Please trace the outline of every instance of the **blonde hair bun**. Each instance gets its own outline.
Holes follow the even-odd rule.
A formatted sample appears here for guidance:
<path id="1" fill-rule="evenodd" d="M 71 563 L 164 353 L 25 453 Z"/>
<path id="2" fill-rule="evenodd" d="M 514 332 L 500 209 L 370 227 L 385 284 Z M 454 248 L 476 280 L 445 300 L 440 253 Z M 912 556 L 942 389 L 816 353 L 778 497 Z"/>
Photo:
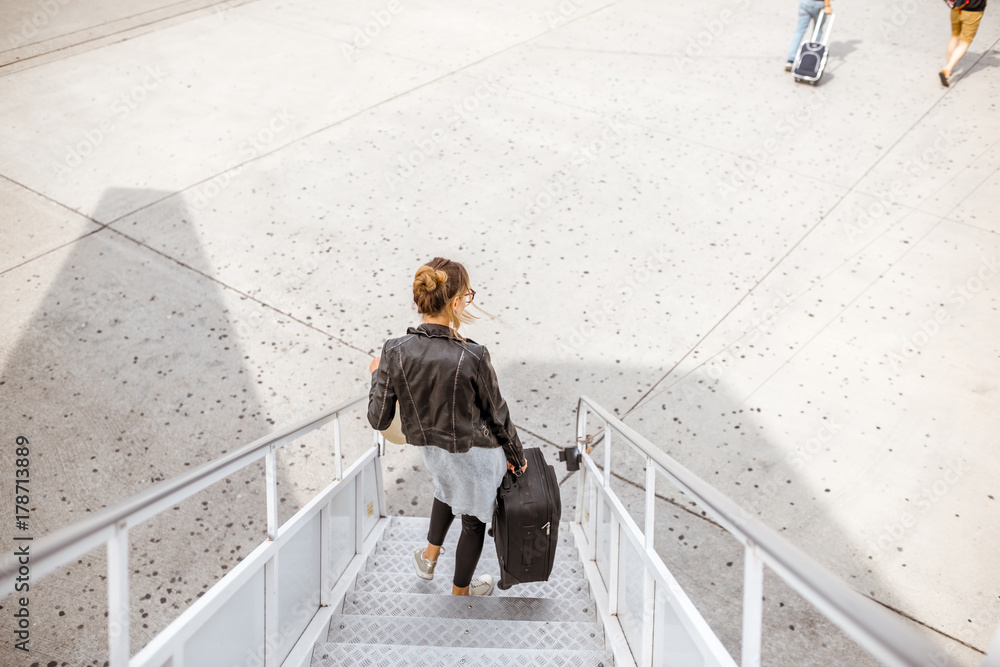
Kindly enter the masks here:
<path id="1" fill-rule="evenodd" d="M 421 293 L 430 295 L 434 293 L 447 282 L 448 276 L 446 272 L 442 270 L 436 270 L 429 266 L 425 265 L 419 268 L 416 273 L 413 285 L 414 294 Z"/>
<path id="2" fill-rule="evenodd" d="M 427 316 L 446 316 L 450 324 L 450 330 L 458 339 L 463 338 L 456 332 L 462 323 L 469 323 L 476 318 L 463 310 L 460 314 L 456 309 L 456 298 L 470 293 L 470 279 L 467 271 L 460 263 L 436 256 L 417 270 L 413 282 L 413 300 L 420 314 Z"/>

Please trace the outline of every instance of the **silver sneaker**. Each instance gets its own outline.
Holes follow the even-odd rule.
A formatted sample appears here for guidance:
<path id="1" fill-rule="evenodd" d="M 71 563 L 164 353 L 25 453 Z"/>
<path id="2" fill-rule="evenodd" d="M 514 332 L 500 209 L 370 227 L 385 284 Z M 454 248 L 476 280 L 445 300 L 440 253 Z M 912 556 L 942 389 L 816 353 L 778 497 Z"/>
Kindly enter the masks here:
<path id="1" fill-rule="evenodd" d="M 470 584 L 469 591 L 469 595 L 476 596 L 488 596 L 492 593 L 494 586 L 494 582 L 493 577 L 489 574 L 481 574 Z"/>
<path id="2" fill-rule="evenodd" d="M 433 580 L 435 567 L 438 561 L 432 561 L 425 559 L 422 555 L 424 548 L 418 548 L 414 553 L 414 564 L 416 575 L 421 578 L 427 580 Z M 439 553 L 444 553 L 446 549 L 442 548 Z"/>

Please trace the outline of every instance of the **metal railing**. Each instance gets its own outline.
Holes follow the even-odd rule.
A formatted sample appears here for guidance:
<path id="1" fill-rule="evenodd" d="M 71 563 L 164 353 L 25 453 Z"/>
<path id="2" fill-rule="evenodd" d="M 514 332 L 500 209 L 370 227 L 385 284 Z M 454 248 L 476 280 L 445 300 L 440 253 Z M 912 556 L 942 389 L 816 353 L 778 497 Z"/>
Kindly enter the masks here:
<path id="1" fill-rule="evenodd" d="M 168 480 L 40 540 L 32 552 L 32 574 L 36 580 L 103 543 L 108 547 L 109 650 L 111 667 L 184 667 L 225 664 L 210 653 L 254 652 L 247 664 L 275 667 L 280 664 L 304 664 L 329 618 L 331 604 L 341 597 L 377 538 L 376 524 L 386 525 L 378 433 L 373 446 L 344 472 L 341 461 L 340 417 L 367 402 L 363 395 Z M 876 658 L 891 666 L 940 666 L 944 654 L 878 604 L 859 594 L 589 398 L 581 396 L 577 412 L 577 441 L 586 441 L 588 414 L 603 423 L 603 470 L 584 450 L 573 531 L 617 658 L 640 665 L 668 664 L 736 666 L 734 661 L 654 549 L 656 473 L 664 475 L 745 547 L 741 666 L 759 667 L 761 656 L 763 571 L 765 565 Z M 129 529 L 264 457 L 269 537 L 130 660 L 128 540 Z M 279 528 L 276 486 L 276 450 L 332 421 L 337 478 Z M 645 460 L 644 526 L 641 530 L 611 486 L 612 446 L 620 440 Z M 0 565 L 0 590 L 11 590 L 20 565 L 9 555 Z M 238 634 L 244 629 L 239 647 L 218 646 L 217 637 Z M 289 626 L 287 610 L 295 602 L 297 621 Z M 1000 638 L 998 634 L 988 660 L 996 661 Z M 307 570 L 315 574 L 296 583 L 297 572 Z M 337 544 L 347 550 L 339 556 L 330 552 Z"/>
<path id="2" fill-rule="evenodd" d="M 587 442 L 587 414 L 592 414 L 603 423 L 603 471 L 586 451 L 582 451 L 581 479 L 578 483 L 576 530 L 582 539 L 582 552 L 590 578 L 607 623 L 620 629 L 637 665 L 673 664 L 734 665 L 733 660 L 665 566 L 654 548 L 656 473 L 664 475 L 745 547 L 741 667 L 758 667 L 761 662 L 763 571 L 765 565 L 873 656 L 888 665 L 906 667 L 941 665 L 946 655 L 884 608 L 858 593 L 777 534 L 589 398 L 580 397 L 577 414 L 578 442 Z M 645 460 L 645 496 L 644 527 L 641 531 L 611 486 L 612 446 L 621 440 Z M 641 612 L 631 607 L 641 585 L 633 579 L 641 572 L 631 564 L 642 565 Z M 672 656 L 685 662 L 665 662 Z M 665 636 L 672 638 L 671 646 L 664 642 Z M 585 508 L 585 493 L 590 495 Z"/>
<path id="3" fill-rule="evenodd" d="M 223 596 L 217 593 L 218 583 L 151 642 L 130 664 L 171 664 L 176 667 L 184 663 L 183 644 L 195 634 L 196 625 L 205 623 L 232 596 L 236 588 L 263 573 L 263 636 L 248 639 L 254 646 L 266 646 L 260 663 L 269 667 L 280 663 L 275 650 L 266 648 L 279 629 L 279 579 L 278 558 L 282 545 L 310 537 L 302 528 L 312 521 L 319 540 L 319 580 L 325 583 L 334 579 L 329 559 L 329 504 L 349 485 L 354 485 L 353 512 L 359 516 L 363 505 L 374 520 L 386 516 L 380 462 L 379 437 L 375 432 L 375 444 L 345 472 L 342 465 L 340 417 L 367 402 L 366 395 L 345 402 L 314 417 L 285 428 L 137 494 L 86 519 L 44 537 L 31 549 L 32 580 L 37 580 L 103 543 L 107 545 L 109 658 L 111 667 L 127 667 L 130 663 L 128 535 L 129 529 L 173 506 L 218 481 L 264 458 L 268 539 L 220 581 L 233 584 Z M 336 480 L 279 528 L 278 521 L 277 472 L 276 452 L 279 448 L 332 421 Z M 20 564 L 8 556 L 0 565 L 0 590 L 11 590 Z M 357 519 L 353 521 L 355 539 L 350 540 L 351 553 L 357 553 L 372 527 Z M 316 607 L 329 603 L 330 586 L 324 586 Z M 308 624 L 310 617 L 300 615 L 299 627 Z"/>

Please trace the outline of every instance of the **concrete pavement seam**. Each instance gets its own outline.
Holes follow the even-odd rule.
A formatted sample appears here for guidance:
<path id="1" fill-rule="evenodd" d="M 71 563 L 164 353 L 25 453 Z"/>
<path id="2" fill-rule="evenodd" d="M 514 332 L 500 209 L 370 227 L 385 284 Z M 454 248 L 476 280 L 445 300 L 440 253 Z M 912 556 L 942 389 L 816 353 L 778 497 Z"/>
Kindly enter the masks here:
<path id="1" fill-rule="evenodd" d="M 132 35 L 127 34 L 144 28 L 206 10 L 240 1 L 245 5 L 258 0 L 219 0 L 219 1 L 160 18 L 149 22 L 124 28 L 110 33 L 100 35 L 48 51 L 45 51 L 0 65 L 0 78 L 28 70 L 109 45 L 119 43 L 148 34 L 156 30 L 147 31 Z M 37 42 L 19 47 L 23 48 L 53 40 L 67 37 L 79 32 L 98 29 L 102 26 L 135 18 L 139 16 L 164 9 L 163 6 L 110 21 L 89 28 L 85 28 Z M 72 52 L 45 60 L 27 67 L 13 67 L 34 59 L 52 55 L 68 50 Z M 88 49 L 85 45 L 106 40 L 104 43 L 94 45 Z M 166 7 L 167 8 L 184 3 L 187 0 L 182 0 Z M 114 37 L 124 34 L 125 37 L 115 40 Z M 192 16 L 188 20 L 199 18 L 201 16 Z M 15 50 L 9 49 L 0 54 Z M 3 70 L 11 67 L 9 71 Z"/>
<path id="2" fill-rule="evenodd" d="M 305 140 L 356 118 L 383 105 L 469 69 L 510 50 L 517 48 L 554 31 L 608 8 L 625 0 L 615 0 L 582 15 L 568 20 L 564 23 L 514 44 L 420 84 L 380 101 L 330 124 L 304 134 L 268 152 L 260 152 L 254 157 L 189 185 L 184 188 L 125 213 L 108 223 L 109 227 L 126 217 L 151 207 L 174 196 L 213 180 L 230 171 L 241 169 L 246 165 L 295 145 Z"/>
<path id="3" fill-rule="evenodd" d="M 831 276 L 839 271 L 846 265 L 854 261 L 857 257 L 890 232 L 899 226 L 913 213 L 921 213 L 933 218 L 939 218 L 937 223 L 920 240 L 924 238 L 942 222 L 950 222 L 965 225 L 981 231 L 997 234 L 997 232 L 990 230 L 981 228 L 975 225 L 955 220 L 949 217 L 962 203 L 954 205 L 944 217 L 921 208 L 903 205 L 898 205 L 908 212 L 897 221 L 860 248 L 859 250 L 848 257 L 819 280 L 811 284 L 801 293 L 796 295 L 792 298 L 792 302 L 796 301 L 816 288 L 824 284 Z M 650 397 L 651 399 L 664 393 L 676 386 L 700 368 L 709 363 L 748 334 L 744 333 L 743 335 L 733 341 L 719 352 L 706 358 L 683 375 L 675 380 L 658 393 Z M 991 178 L 995 173 L 1000 172 L 999 168 L 990 173 L 973 188 L 974 191 L 980 187 Z M 942 190 L 958 176 L 957 174 L 940 186 L 931 196 L 935 195 Z M 973 162 L 992 150 L 1000 141 L 998 141 L 986 149 L 978 156 L 974 158 Z M 815 335 L 800 346 L 799 351 L 817 337 Z M 857 300 L 857 296 L 852 302 L 839 311 L 838 316 L 843 313 L 846 309 Z M 900 257 L 897 261 L 885 268 L 883 272 L 890 270 L 903 257 Z M 759 387 L 740 404 L 742 405 L 761 387 Z M 781 370 L 779 367 L 778 371 L 769 376 L 768 380 Z M 868 290 L 866 288 L 858 297 L 862 296 Z M 790 357 L 782 366 L 786 365 L 792 359 Z M 869 287 L 874 286 L 874 281 Z M 798 355 L 798 351 L 792 356 Z M 823 328 L 817 334 L 822 332 Z"/>
<path id="4" fill-rule="evenodd" d="M 197 269 L 166 253 L 132 237 L 117 229 L 107 226 L 108 230 L 175 263 L 180 266 L 217 284 L 230 291 L 254 302 L 267 309 L 272 311 L 347 347 L 367 355 L 370 353 L 315 326 L 277 308 L 265 302 L 230 285 L 215 277 Z"/>
<path id="5" fill-rule="evenodd" d="M 26 185 L 21 183 L 6 175 L 0 173 L 1 178 L 33 194 L 90 222 L 99 226 L 99 228 L 85 233 L 78 237 L 54 247 L 40 254 L 25 260 L 13 266 L 0 270 L 0 276 L 24 266 L 38 259 L 61 249 L 82 239 L 106 229 L 107 225 L 96 220 Z"/>
<path id="6" fill-rule="evenodd" d="M 896 147 L 944 100 L 952 89 L 950 86 L 923 114 L 910 125 L 884 153 L 873 162 L 868 168 L 828 211 L 797 240 L 756 282 L 703 336 L 657 381 L 621 417 L 622 421 L 630 414 L 641 406 L 652 393 L 702 343 L 778 268 L 834 211 L 838 209 L 851 194 L 856 191 L 861 182 L 885 159 L 889 156 Z M 993 47 L 985 51 L 969 69 L 970 73 Z M 994 44 L 1000 43 L 1000 38 Z"/>

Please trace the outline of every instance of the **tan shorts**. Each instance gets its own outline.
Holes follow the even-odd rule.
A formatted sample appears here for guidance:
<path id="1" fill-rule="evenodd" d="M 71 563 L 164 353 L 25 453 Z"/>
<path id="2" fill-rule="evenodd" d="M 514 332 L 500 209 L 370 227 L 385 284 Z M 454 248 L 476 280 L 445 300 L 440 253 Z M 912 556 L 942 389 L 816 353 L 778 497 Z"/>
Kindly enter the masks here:
<path id="1" fill-rule="evenodd" d="M 952 36 L 958 36 L 960 41 L 971 43 L 976 35 L 981 20 L 984 12 L 963 11 L 955 9 L 951 9 L 951 18 Z"/>

